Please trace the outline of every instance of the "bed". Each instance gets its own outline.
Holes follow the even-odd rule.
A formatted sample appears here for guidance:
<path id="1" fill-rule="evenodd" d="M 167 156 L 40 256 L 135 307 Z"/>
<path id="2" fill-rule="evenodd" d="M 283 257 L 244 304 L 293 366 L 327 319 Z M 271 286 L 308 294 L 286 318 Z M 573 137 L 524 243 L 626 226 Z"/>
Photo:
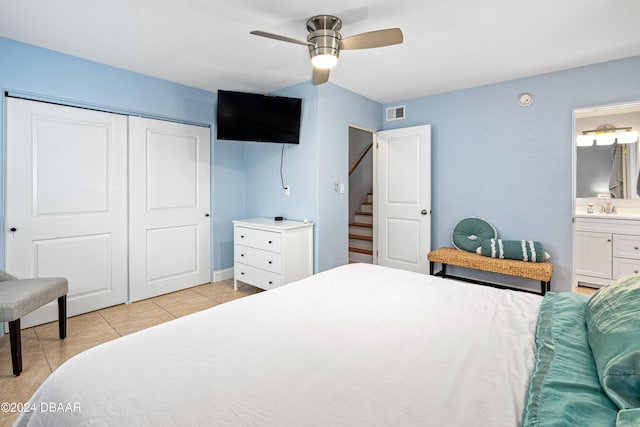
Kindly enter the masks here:
<path id="1" fill-rule="evenodd" d="M 582 295 L 548 293 L 545 297 L 365 264 L 351 264 L 266 292 L 217 306 L 104 344 L 76 356 L 55 370 L 36 392 L 15 425 L 80 426 L 227 426 L 358 426 L 362 425 L 413 426 L 615 425 L 620 409 L 603 391 L 588 343 L 585 310 L 590 300 Z"/>

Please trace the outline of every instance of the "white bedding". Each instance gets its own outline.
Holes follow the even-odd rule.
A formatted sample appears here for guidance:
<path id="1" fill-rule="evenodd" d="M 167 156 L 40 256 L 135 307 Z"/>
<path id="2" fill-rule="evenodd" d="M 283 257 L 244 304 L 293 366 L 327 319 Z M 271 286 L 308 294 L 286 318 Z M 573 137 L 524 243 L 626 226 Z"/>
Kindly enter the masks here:
<path id="1" fill-rule="evenodd" d="M 362 425 L 405 426 L 518 426 L 535 357 L 534 335 L 541 296 L 497 289 L 366 264 L 351 264 L 269 291 L 228 303 L 98 346 L 67 361 L 48 378 L 31 399 L 36 412 L 22 414 L 16 425 L 85 426 L 244 426 L 358 426 Z M 43 402 L 65 410 L 53 413 L 40 411 Z"/>

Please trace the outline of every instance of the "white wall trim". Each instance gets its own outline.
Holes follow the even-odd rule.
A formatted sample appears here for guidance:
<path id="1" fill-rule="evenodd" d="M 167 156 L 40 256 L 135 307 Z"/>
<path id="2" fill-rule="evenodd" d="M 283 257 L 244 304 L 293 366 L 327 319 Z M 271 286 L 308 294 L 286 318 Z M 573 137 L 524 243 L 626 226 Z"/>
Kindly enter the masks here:
<path id="1" fill-rule="evenodd" d="M 217 282 L 230 279 L 233 279 L 234 275 L 234 269 L 233 267 L 225 269 L 214 271 L 213 280 L 213 282 Z"/>

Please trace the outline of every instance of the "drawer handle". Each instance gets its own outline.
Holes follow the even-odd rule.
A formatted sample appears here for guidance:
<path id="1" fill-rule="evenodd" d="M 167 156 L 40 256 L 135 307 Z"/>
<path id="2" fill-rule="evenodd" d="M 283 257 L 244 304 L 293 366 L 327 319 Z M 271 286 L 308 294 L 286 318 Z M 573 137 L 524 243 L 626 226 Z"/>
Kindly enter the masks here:
<path id="1" fill-rule="evenodd" d="M 270 284 L 270 285 L 274 283 L 271 281 L 269 281 L 268 284 Z"/>
<path id="2" fill-rule="evenodd" d="M 239 274 L 243 275 L 246 273 L 242 272 Z"/>
<path id="3" fill-rule="evenodd" d="M 633 250 L 637 250 L 640 248 L 637 246 L 633 248 L 635 249 Z"/>
<path id="4" fill-rule="evenodd" d="M 242 257 L 243 257 L 246 255 L 243 253 L 239 255 Z"/>
<path id="5" fill-rule="evenodd" d="M 634 270 L 635 275 L 636 274 L 640 272 L 639 270 Z"/>
<path id="6" fill-rule="evenodd" d="M 611 239 L 607 239 L 608 242 L 611 242 L 613 240 Z"/>
<path id="7" fill-rule="evenodd" d="M 268 261 L 268 264 L 272 264 L 272 261 Z"/>
<path id="8" fill-rule="evenodd" d="M 270 244 L 272 244 L 272 241 L 270 240 L 267 242 Z"/>

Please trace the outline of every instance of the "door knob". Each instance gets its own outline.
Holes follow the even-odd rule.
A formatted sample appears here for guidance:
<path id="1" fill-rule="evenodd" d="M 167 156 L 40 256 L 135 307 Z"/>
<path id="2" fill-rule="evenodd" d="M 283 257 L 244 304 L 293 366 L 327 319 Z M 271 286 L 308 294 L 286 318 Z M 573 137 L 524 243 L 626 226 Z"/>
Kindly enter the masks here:
<path id="1" fill-rule="evenodd" d="M 16 233 L 15 232 L 18 230 L 14 227 L 11 227 L 13 228 L 10 228 L 10 232 Z"/>
<path id="2" fill-rule="evenodd" d="M 211 214 L 207 213 L 206 212 L 205 217 L 210 217 L 210 215 Z"/>
<path id="3" fill-rule="evenodd" d="M 427 215 L 427 210 L 425 209 L 424 208 L 421 212 L 422 215 Z"/>

